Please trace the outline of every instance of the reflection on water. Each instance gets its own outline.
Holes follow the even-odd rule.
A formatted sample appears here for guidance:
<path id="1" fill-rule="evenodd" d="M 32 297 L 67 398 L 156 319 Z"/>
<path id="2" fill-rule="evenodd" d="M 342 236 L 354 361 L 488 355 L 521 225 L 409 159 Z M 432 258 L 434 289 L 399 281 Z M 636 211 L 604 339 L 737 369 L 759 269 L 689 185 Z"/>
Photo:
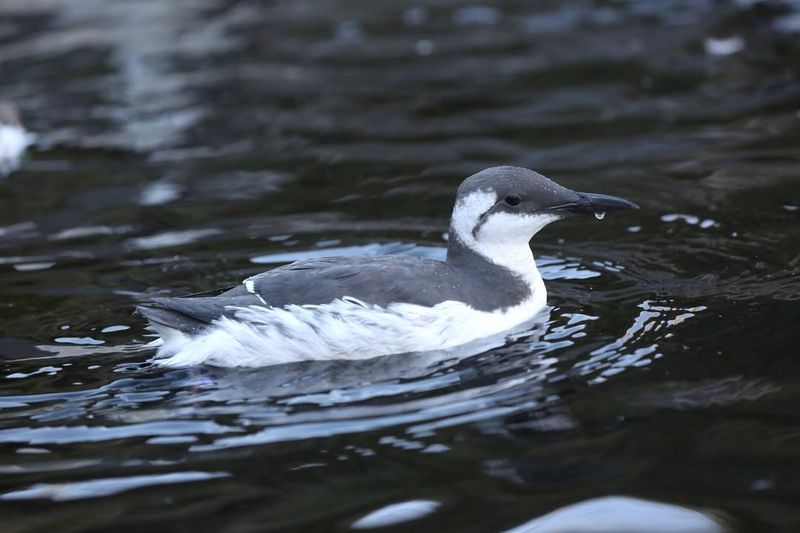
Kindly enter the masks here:
<path id="1" fill-rule="evenodd" d="M 387 526 L 406 522 L 420 518 L 433 512 L 438 508 L 441 502 L 426 500 L 415 500 L 389 505 L 373 512 L 361 518 L 352 524 L 352 529 L 368 529 Z"/>
<path id="2" fill-rule="evenodd" d="M 180 472 L 180 473 L 133 476 L 122 478 L 93 479 L 89 481 L 57 484 L 37 484 L 27 489 L 3 494 L 0 498 L 4 500 L 46 499 L 54 501 L 65 501 L 112 495 L 117 493 L 142 487 L 206 480 L 225 476 L 230 474 L 223 472 Z"/>
<path id="3" fill-rule="evenodd" d="M 619 520 L 704 530 L 797 531 L 796 363 L 800 201 L 798 43 L 798 5 L 793 2 L 398 2 L 198 2 L 0 1 L 0 100 L 15 103 L 36 138 L 18 167 L 6 167 L 0 190 L 0 501 L 5 527 L 18 532 L 77 524 L 74 530 L 186 528 L 261 530 L 397 527 L 471 531 L 596 526 L 595 510 Z M 150 296 L 194 293 L 232 285 L 258 271 L 298 259 L 328 255 L 403 253 L 441 259 L 454 189 L 465 175 L 496 163 L 534 167 L 570 187 L 630 197 L 643 207 L 636 215 L 565 221 L 538 234 L 533 247 L 549 292 L 550 313 L 477 351 L 394 356 L 363 361 L 306 362 L 265 369 L 157 368 L 142 322 L 131 315 L 132 304 Z"/>
<path id="4" fill-rule="evenodd" d="M 697 312 L 706 310 L 705 306 L 682 309 L 678 309 L 663 305 L 655 305 L 648 300 L 639 305 L 642 310 L 622 336 L 614 341 L 592 351 L 589 359 L 582 361 L 574 367 L 581 373 L 586 374 L 599 371 L 599 375 L 590 382 L 599 383 L 632 367 L 642 367 L 650 364 L 652 360 L 664 356 L 658 350 L 658 344 L 652 342 L 659 338 L 669 337 L 674 334 L 668 330 L 695 316 Z M 644 341 L 645 345 L 638 347 Z"/>
<path id="5" fill-rule="evenodd" d="M 554 533 L 558 532 L 585 533 L 638 533 L 644 530 L 654 533 L 722 533 L 726 529 L 715 519 L 703 513 L 678 506 L 625 497 L 608 497 L 586 501 L 565 507 L 512 529 L 506 533 Z"/>

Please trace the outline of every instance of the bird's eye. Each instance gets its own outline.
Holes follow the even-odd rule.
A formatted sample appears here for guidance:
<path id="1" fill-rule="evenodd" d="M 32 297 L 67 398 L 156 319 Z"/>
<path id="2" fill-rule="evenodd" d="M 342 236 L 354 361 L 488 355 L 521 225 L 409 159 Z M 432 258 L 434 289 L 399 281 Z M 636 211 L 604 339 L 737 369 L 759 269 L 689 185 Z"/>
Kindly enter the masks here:
<path id="1" fill-rule="evenodd" d="M 514 194 L 506 196 L 504 200 L 507 205 L 514 207 L 518 206 L 521 202 L 521 198 L 517 195 Z"/>

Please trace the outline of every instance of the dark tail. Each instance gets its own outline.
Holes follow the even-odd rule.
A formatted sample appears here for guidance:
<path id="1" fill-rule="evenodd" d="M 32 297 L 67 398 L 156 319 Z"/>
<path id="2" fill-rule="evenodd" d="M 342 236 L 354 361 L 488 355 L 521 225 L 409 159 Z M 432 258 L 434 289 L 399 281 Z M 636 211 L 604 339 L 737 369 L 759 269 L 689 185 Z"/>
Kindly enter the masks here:
<path id="1" fill-rule="evenodd" d="M 168 309 L 144 306 L 139 305 L 135 307 L 136 312 L 156 326 L 164 326 L 182 332 L 190 334 L 195 334 L 206 327 L 208 323 L 196 319 L 177 311 Z"/>

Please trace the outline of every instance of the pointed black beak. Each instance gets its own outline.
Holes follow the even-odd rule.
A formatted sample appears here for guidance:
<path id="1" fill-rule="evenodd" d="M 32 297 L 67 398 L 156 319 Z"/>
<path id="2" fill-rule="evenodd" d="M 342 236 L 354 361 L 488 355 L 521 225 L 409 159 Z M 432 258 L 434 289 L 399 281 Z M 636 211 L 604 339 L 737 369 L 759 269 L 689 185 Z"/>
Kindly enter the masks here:
<path id="1" fill-rule="evenodd" d="M 574 192 L 577 196 L 577 200 L 549 207 L 545 210 L 566 214 L 596 214 L 601 215 L 607 212 L 628 209 L 639 209 L 638 205 L 625 199 L 608 195 L 592 193 Z"/>

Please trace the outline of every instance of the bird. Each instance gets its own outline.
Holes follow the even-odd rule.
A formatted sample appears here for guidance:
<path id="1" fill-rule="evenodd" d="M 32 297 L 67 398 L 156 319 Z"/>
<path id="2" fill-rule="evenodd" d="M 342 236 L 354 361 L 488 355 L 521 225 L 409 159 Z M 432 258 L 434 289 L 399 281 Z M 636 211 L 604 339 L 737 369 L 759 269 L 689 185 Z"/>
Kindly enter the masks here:
<path id="1" fill-rule="evenodd" d="M 574 215 L 592 215 L 602 220 L 606 212 L 639 208 L 635 203 L 617 196 L 573 191 L 530 169 L 511 166 L 489 167 L 466 178 L 458 187 L 449 227 L 447 253 L 444 261 L 403 255 L 336 257 L 301 260 L 249 277 L 239 285 L 211 295 L 207 293 L 185 297 L 158 297 L 135 308 L 148 322 L 148 327 L 159 335 L 154 363 L 171 368 L 205 365 L 224 367 L 257 367 L 311 360 L 364 359 L 393 354 L 428 352 L 451 349 L 507 332 L 532 319 L 546 307 L 547 293 L 528 241 L 547 224 Z"/>
<path id="2" fill-rule="evenodd" d="M 6 102 L 0 102 L 0 178 L 8 175 L 19 167 L 21 158 L 26 149 L 35 142 L 36 138 L 34 134 L 27 132 L 22 124 L 18 110 L 14 105 Z"/>

